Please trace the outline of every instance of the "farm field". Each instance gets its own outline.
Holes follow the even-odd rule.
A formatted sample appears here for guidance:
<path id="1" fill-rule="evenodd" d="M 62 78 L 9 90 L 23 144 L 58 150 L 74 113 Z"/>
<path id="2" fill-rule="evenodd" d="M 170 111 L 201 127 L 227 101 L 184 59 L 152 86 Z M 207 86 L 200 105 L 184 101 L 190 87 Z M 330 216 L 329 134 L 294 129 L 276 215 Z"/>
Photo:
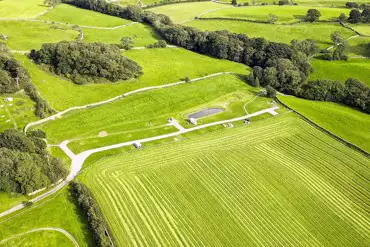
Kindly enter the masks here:
<path id="1" fill-rule="evenodd" d="M 312 59 L 311 64 L 314 70 L 314 72 L 310 75 L 310 79 L 328 79 L 341 81 L 343 82 L 349 78 L 355 78 L 370 86 L 370 79 L 368 75 L 370 74 L 370 64 L 368 60 L 364 59 L 350 59 L 347 61 L 329 61 L 318 59 Z"/>
<path id="2" fill-rule="evenodd" d="M 195 78 L 220 72 L 228 71 L 243 74 L 248 74 L 249 68 L 244 65 L 224 60 L 220 60 L 181 49 L 163 48 L 165 49 L 156 49 L 136 50 L 126 51 L 124 54 L 138 63 L 143 68 L 144 74 L 137 80 L 127 81 L 110 84 L 89 84 L 81 86 L 54 76 L 40 69 L 25 56 L 21 55 L 14 55 L 21 62 L 29 72 L 33 83 L 51 106 L 57 110 L 63 110 L 73 106 L 83 105 L 108 99 L 136 89 L 150 86 L 167 84 L 179 81 L 187 76 L 191 78 Z"/>
<path id="3" fill-rule="evenodd" d="M 35 103 L 27 96 L 22 93 L 20 93 L 13 95 L 8 95 L 13 98 L 14 102 L 5 102 L 3 99 L 7 97 L 0 96 L 0 133 L 6 129 L 12 128 L 21 129 L 29 122 L 35 121 L 39 119 L 35 114 Z"/>
<path id="4" fill-rule="evenodd" d="M 43 43 L 51 43 L 58 42 L 64 40 L 73 40 L 77 37 L 79 33 L 73 30 L 69 27 L 64 25 L 60 25 L 48 24 L 38 22 L 22 21 L 0 21 L 0 33 L 8 36 L 9 37 L 5 42 L 9 49 L 14 50 L 24 50 L 39 49 Z"/>
<path id="5" fill-rule="evenodd" d="M 127 97 L 120 100 L 103 106 L 90 109 L 73 112 L 57 120 L 35 127 L 41 128 L 47 133 L 49 142 L 55 143 L 59 143 L 67 139 L 73 141 L 68 145 L 76 154 L 84 150 L 142 138 L 177 131 L 174 127 L 170 128 L 166 127 L 168 117 L 173 117 L 179 121 L 185 128 L 189 126 L 186 120 L 188 114 L 212 107 L 221 107 L 226 111 L 213 116 L 200 119 L 199 124 L 246 115 L 243 108 L 243 105 L 254 98 L 258 90 L 247 85 L 243 81 L 232 75 L 224 75 L 192 83 L 164 89 L 159 89 L 153 92 L 149 91 Z M 248 105 L 248 112 L 252 113 L 256 111 L 271 107 L 267 98 L 258 98 Z M 97 135 L 102 131 L 106 131 L 109 135 L 102 138 Z M 140 114 L 136 114 L 140 110 Z"/>
<path id="6" fill-rule="evenodd" d="M 73 247 L 75 246 L 71 240 L 63 234 L 58 232 L 48 231 L 41 231 L 39 232 L 31 233 L 17 237 L 13 239 L 8 240 L 4 242 L 0 242 L 0 246 L 2 247 L 33 246 L 58 246 Z M 40 239 L 43 239 L 42 243 L 40 243 Z"/>
<path id="7" fill-rule="evenodd" d="M 278 20 L 277 23 L 287 23 L 303 21 L 307 12 L 311 7 L 305 6 L 286 6 L 282 7 L 276 6 L 251 6 L 247 7 L 230 8 L 223 9 L 211 12 L 201 16 L 203 18 L 234 18 L 251 20 L 256 21 L 268 21 L 269 19 L 268 15 L 271 14 L 278 16 Z M 331 21 L 336 21 L 341 13 L 345 13 L 348 17 L 350 9 L 346 8 L 330 8 L 320 7 L 315 9 L 320 11 L 321 15 L 320 20 Z"/>
<path id="8" fill-rule="evenodd" d="M 43 0 L 16 0 L 18 1 L 10 0 L 3 0 L 1 1 L 0 2 L 0 19 L 3 18 L 30 18 L 35 16 L 41 13 L 46 10 L 47 10 L 47 6 L 43 5 Z"/>
<path id="9" fill-rule="evenodd" d="M 90 233 L 87 229 L 87 220 L 81 213 L 80 209 L 75 204 L 74 200 L 70 194 L 68 188 L 64 188 L 56 194 L 48 199 L 30 206 L 15 214 L 0 219 L 0 241 L 11 237 L 37 228 L 50 227 L 60 228 L 65 230 L 71 234 L 77 241 L 81 247 L 86 246 L 91 246 L 92 242 L 92 237 Z M 49 246 L 65 246 L 60 244 L 66 243 L 66 246 L 71 246 L 70 241 L 66 238 L 58 234 L 48 234 L 43 231 L 38 234 L 25 235 L 24 237 L 15 239 L 9 243 L 7 242 L 0 246 L 22 246 L 22 241 L 26 241 L 33 244 L 32 246 L 44 246 L 46 240 L 51 242 Z M 58 241 L 58 245 L 53 245 L 53 241 Z"/>
<path id="10" fill-rule="evenodd" d="M 370 36 L 370 26 L 366 24 L 358 24 L 354 25 L 351 25 L 349 26 L 355 29 L 355 30 L 359 32 L 363 35 Z"/>
<path id="11" fill-rule="evenodd" d="M 312 101 L 289 96 L 279 96 L 279 100 L 286 104 L 293 109 L 307 117 L 320 126 L 330 131 L 336 135 L 356 145 L 369 152 L 370 152 L 370 135 L 369 131 L 370 121 L 370 115 L 351 108 L 336 103 Z"/>
<path id="12" fill-rule="evenodd" d="M 370 42 L 370 37 L 364 37 L 360 36 L 349 40 L 347 41 L 349 46 L 348 51 L 350 57 L 370 57 L 370 49 L 368 46 Z"/>
<path id="13" fill-rule="evenodd" d="M 346 2 L 349 2 L 346 0 L 295 0 L 293 1 L 297 3 L 300 5 L 319 6 L 338 7 L 345 7 Z M 365 4 L 368 2 L 366 1 L 356 1 L 356 2 L 358 5 Z"/>
<path id="14" fill-rule="evenodd" d="M 89 28 L 83 28 L 84 36 L 84 42 L 99 42 L 111 44 L 119 44 L 122 37 L 130 37 L 134 39 L 134 46 L 140 47 L 141 46 L 146 46 L 150 44 L 155 43 L 160 37 L 149 27 L 140 23 L 136 23 L 131 25 L 111 30 L 105 30 Z"/>
<path id="15" fill-rule="evenodd" d="M 188 21 L 203 13 L 214 10 L 224 8 L 233 8 L 228 5 L 223 5 L 212 2 L 191 2 L 189 3 L 185 3 L 171 4 L 153 8 L 148 9 L 152 12 L 168 15 L 174 23 L 180 23 Z"/>
<path id="16" fill-rule="evenodd" d="M 224 20 L 196 20 L 185 24 L 186 25 L 195 27 L 201 30 L 215 31 L 218 30 L 228 30 L 234 33 L 243 33 L 250 37 L 263 37 L 270 41 L 289 43 L 294 39 L 300 40 L 309 39 L 315 40 L 320 48 L 326 48 L 332 45 L 332 41 L 330 39 L 330 35 L 335 31 L 339 31 L 342 35 L 342 37 L 347 38 L 356 35 L 353 31 L 343 28 L 338 24 L 315 23 L 311 24 L 281 25 L 245 22 Z"/>
<path id="17" fill-rule="evenodd" d="M 368 158 L 337 142 L 291 113 L 260 121 L 252 125 L 214 132 L 193 139 L 110 157 L 97 162 L 84 170 L 81 179 L 91 188 L 103 211 L 120 246 L 174 246 L 185 245 L 194 246 L 206 244 L 212 246 L 228 246 L 257 245 L 274 246 L 278 243 L 294 246 L 300 245 L 315 246 L 323 245 L 348 246 L 366 246 L 369 240 L 369 220 L 366 191 L 369 187 Z"/>
<path id="18" fill-rule="evenodd" d="M 96 12 L 83 9 L 75 7 L 70 5 L 64 4 L 60 4 L 50 11 L 44 15 L 41 16 L 37 19 L 44 20 L 53 21 L 84 26 L 110 27 L 118 26 L 130 23 L 131 21 L 120 18 L 102 14 Z"/>

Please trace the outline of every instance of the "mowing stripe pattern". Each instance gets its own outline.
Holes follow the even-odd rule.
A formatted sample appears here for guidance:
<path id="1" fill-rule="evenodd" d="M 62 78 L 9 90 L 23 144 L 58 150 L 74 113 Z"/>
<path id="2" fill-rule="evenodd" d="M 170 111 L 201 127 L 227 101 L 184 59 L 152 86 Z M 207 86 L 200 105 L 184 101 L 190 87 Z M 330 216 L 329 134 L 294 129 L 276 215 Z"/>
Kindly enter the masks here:
<path id="1" fill-rule="evenodd" d="M 369 169 L 369 159 L 337 142 L 291 113 L 285 115 L 260 121 L 247 126 L 213 132 L 194 139 L 172 144 L 168 144 L 105 159 L 88 168 L 83 175 L 98 200 L 120 246 L 357 246 L 366 246 L 370 242 Z"/>

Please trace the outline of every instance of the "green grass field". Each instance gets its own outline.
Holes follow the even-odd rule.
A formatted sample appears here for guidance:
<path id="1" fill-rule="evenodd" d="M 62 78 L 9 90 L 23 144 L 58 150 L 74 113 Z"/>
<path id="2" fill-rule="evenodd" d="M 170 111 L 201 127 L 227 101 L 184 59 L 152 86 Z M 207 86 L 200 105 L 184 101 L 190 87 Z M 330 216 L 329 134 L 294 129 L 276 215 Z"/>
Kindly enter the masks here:
<path id="1" fill-rule="evenodd" d="M 275 246 L 279 244 L 286 246 L 366 246 L 369 241 L 369 221 L 367 196 L 369 173 L 368 169 L 369 159 L 327 136 L 291 113 L 286 115 L 271 118 L 246 126 L 223 130 L 199 136 L 195 139 L 155 147 L 111 157 L 99 161 L 87 168 L 81 176 L 83 180 L 92 190 L 103 211 L 120 246 L 196 246 L 200 245 L 217 246 Z"/>
<path id="2" fill-rule="evenodd" d="M 149 9 L 151 12 L 164 14 L 170 17 L 173 22 L 176 23 L 181 23 L 190 20 L 203 13 L 206 12 L 221 8 L 228 8 L 232 6 L 218 4 L 213 2 L 191 2 L 189 3 L 182 3 L 166 5 Z"/>
<path id="3" fill-rule="evenodd" d="M 133 50 L 125 52 L 126 55 L 134 60 L 143 67 L 144 75 L 137 80 L 122 82 L 111 84 L 89 84 L 81 86 L 54 76 L 40 69 L 23 55 L 14 55 L 22 63 L 29 72 L 33 83 L 37 88 L 41 94 L 49 103 L 53 107 L 57 110 L 63 110 L 72 106 L 83 105 L 108 99 L 139 88 L 176 82 L 185 77 L 195 78 L 219 72 L 228 71 L 244 74 L 248 73 L 249 68 L 244 65 L 224 60 L 220 60 L 201 55 L 182 49 L 157 49 Z"/>
<path id="4" fill-rule="evenodd" d="M 370 26 L 367 24 L 358 24 L 354 25 L 349 25 L 357 31 L 361 33 L 363 35 L 365 35 L 370 36 Z"/>
<path id="5" fill-rule="evenodd" d="M 310 75 L 310 79 L 325 79 L 338 80 L 343 82 L 349 78 L 355 78 L 370 86 L 370 64 L 368 60 L 364 59 L 351 59 L 348 61 L 329 61 L 318 59 L 312 59 L 311 64 L 314 70 L 314 72 Z"/>
<path id="6" fill-rule="evenodd" d="M 297 111 L 313 121 L 320 126 L 330 131 L 336 135 L 356 145 L 369 152 L 370 152 L 370 134 L 369 130 L 370 122 L 370 115 L 342 105 L 329 102 L 320 102 L 307 100 L 293 97 L 279 96 L 279 99 L 293 109 Z"/>
<path id="7" fill-rule="evenodd" d="M 62 25 L 57 25 L 41 23 L 37 22 L 21 21 L 0 21 L 0 33 L 8 36 L 9 38 L 5 42 L 9 49 L 14 50 L 24 50 L 39 49 L 43 43 L 51 43 L 58 42 L 64 40 L 73 40 L 77 37 L 79 33 L 73 30 L 69 27 Z"/>
<path id="8" fill-rule="evenodd" d="M 36 228 L 50 227 L 54 227 L 63 229 L 70 233 L 78 242 L 80 246 L 92 246 L 92 236 L 87 227 L 87 220 L 76 204 L 68 189 L 64 188 L 56 194 L 47 199 L 33 205 L 14 214 L 4 217 L 0 219 L 0 241 Z M 47 240 L 51 244 L 46 246 L 64 246 L 63 243 L 67 243 L 70 247 L 70 240 L 63 238 L 58 234 L 46 234 L 41 232 L 41 235 L 30 235 L 27 241 L 33 245 L 25 245 L 27 246 L 45 246 Z M 25 241 L 24 238 L 20 238 L 19 241 L 13 241 L 11 246 L 23 246 L 21 241 Z M 62 240 L 63 242 L 54 245 L 52 242 Z"/>
<path id="9" fill-rule="evenodd" d="M 45 247 L 48 246 L 56 246 L 73 247 L 75 246 L 71 240 L 63 234 L 58 232 L 48 231 L 41 231 L 39 232 L 31 233 L 10 239 L 0 244 L 1 247 L 15 247 L 20 246 L 18 247 L 31 246 Z"/>
<path id="10" fill-rule="evenodd" d="M 102 14 L 96 12 L 78 8 L 70 5 L 64 4 L 60 4 L 55 8 L 50 11 L 44 15 L 40 16 L 38 19 L 42 20 L 46 20 L 78 25 L 85 26 L 110 27 L 118 26 L 130 23 L 131 21 L 120 18 Z"/>
<path id="11" fill-rule="evenodd" d="M 360 36 L 355 38 L 354 38 L 347 41 L 349 46 L 348 51 L 350 57 L 357 57 L 361 56 L 366 57 L 370 57 L 370 50 L 369 46 L 370 42 L 370 37 L 364 37 Z"/>
<path id="12" fill-rule="evenodd" d="M 113 103 L 87 110 L 77 111 L 57 120 L 36 127 L 43 129 L 48 135 L 49 143 L 59 143 L 67 139 L 73 141 L 68 145 L 76 154 L 84 150 L 142 138 L 177 131 L 173 126 L 166 126 L 168 117 L 175 117 L 185 128 L 190 126 L 186 120 L 188 114 L 212 107 L 222 107 L 226 112 L 200 119 L 199 124 L 246 115 L 243 105 L 253 99 L 258 89 L 249 86 L 232 74 L 217 77 L 165 89 L 160 89 L 153 92 L 145 92 L 122 99 Z M 251 113 L 271 106 L 268 98 L 258 98 L 249 104 L 247 110 Z M 102 131 L 106 131 L 109 135 L 102 138 L 97 135 Z"/>
<path id="13" fill-rule="evenodd" d="M 191 26 L 196 27 L 202 30 L 216 31 L 217 30 L 228 30 L 234 33 L 240 33 L 245 34 L 250 37 L 263 37 L 270 41 L 289 43 L 294 39 L 300 40 L 309 39 L 316 40 L 319 47 L 322 48 L 326 48 L 332 45 L 332 41 L 330 39 L 330 35 L 335 31 L 341 32 L 343 37 L 347 38 L 356 34 L 353 31 L 343 28 L 338 24 L 329 24 L 323 23 L 288 25 L 264 24 L 238 21 L 216 20 L 196 20 L 185 24 Z"/>
<path id="14" fill-rule="evenodd" d="M 346 2 L 349 2 L 346 0 L 294 0 L 298 5 L 303 5 L 316 6 L 320 6 L 337 7 L 345 7 Z M 366 1 L 362 1 L 364 0 L 355 2 L 359 5 L 369 3 Z"/>
<path id="15" fill-rule="evenodd" d="M 47 10 L 47 6 L 46 6 L 42 3 L 45 1 L 41 0 L 4 0 L 0 1 L 0 18 L 29 18 L 33 17 L 46 10 Z"/>
<path id="16" fill-rule="evenodd" d="M 29 122 L 35 121 L 39 119 L 35 114 L 35 103 L 27 96 L 23 93 L 16 93 L 18 94 L 4 96 L 0 96 L 0 132 L 10 128 L 14 128 L 22 130 L 25 125 Z M 14 101 L 12 102 L 5 102 L 3 98 L 12 97 Z"/>
<path id="17" fill-rule="evenodd" d="M 160 37 L 148 26 L 138 23 L 132 25 L 112 30 L 103 30 L 87 28 L 83 28 L 84 34 L 84 42 L 99 42 L 111 44 L 119 44 L 122 37 L 132 37 L 134 40 L 134 46 L 146 46 L 150 44 L 155 43 Z"/>
<path id="18" fill-rule="evenodd" d="M 275 23 L 288 23 L 293 22 L 304 21 L 307 10 L 311 8 L 307 6 L 251 6 L 249 7 L 229 8 L 215 11 L 201 16 L 201 17 L 206 18 L 237 18 L 250 20 L 263 21 L 268 21 L 269 19 L 268 15 L 271 14 L 278 16 L 279 20 Z M 320 20 L 331 21 L 336 21 L 341 13 L 345 13 L 348 17 L 350 9 L 346 8 L 329 8 L 321 7 L 316 9 L 320 11 L 321 15 Z"/>

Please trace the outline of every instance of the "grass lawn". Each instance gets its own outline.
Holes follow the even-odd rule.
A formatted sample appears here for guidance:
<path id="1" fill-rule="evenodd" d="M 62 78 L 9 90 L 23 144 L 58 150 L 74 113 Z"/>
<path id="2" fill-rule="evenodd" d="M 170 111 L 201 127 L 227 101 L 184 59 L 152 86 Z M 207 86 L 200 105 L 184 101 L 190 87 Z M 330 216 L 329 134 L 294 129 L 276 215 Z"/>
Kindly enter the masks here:
<path id="1" fill-rule="evenodd" d="M 303 5 L 316 6 L 320 6 L 337 7 L 345 7 L 346 2 L 349 2 L 346 0 L 295 0 L 293 1 L 299 4 L 297 5 Z M 368 3 L 367 1 L 359 0 L 361 1 L 356 1 L 357 4 L 360 5 L 364 3 Z"/>
<path id="2" fill-rule="evenodd" d="M 64 4 L 60 4 L 55 8 L 50 11 L 44 15 L 39 17 L 38 19 L 45 20 L 60 22 L 71 24 L 86 26 L 111 27 L 117 26 L 125 24 L 132 22 L 131 21 L 120 18 L 102 14 L 97 12 L 87 10 L 75 7 L 71 5 Z"/>
<path id="3" fill-rule="evenodd" d="M 2 212 L 6 210 L 23 202 L 28 200 L 27 196 L 26 196 L 19 194 L 12 194 L 1 191 L 0 194 L 0 212 Z"/>
<path id="4" fill-rule="evenodd" d="M 351 59 L 347 61 L 329 61 L 318 59 L 312 59 L 311 64 L 315 71 L 310 75 L 310 79 L 325 79 L 338 80 L 343 82 L 351 77 L 359 80 L 370 86 L 370 64 L 368 60 L 364 59 Z"/>
<path id="5" fill-rule="evenodd" d="M 51 227 L 62 228 L 71 234 L 78 242 L 80 246 L 92 246 L 92 236 L 88 229 L 87 220 L 77 206 L 68 189 L 64 188 L 56 194 L 47 199 L 33 205 L 14 214 L 4 217 L 0 219 L 0 241 L 36 228 L 47 227 Z M 50 244 L 60 240 L 64 242 L 49 246 L 65 246 L 61 243 L 67 243 L 69 247 L 70 245 L 67 238 L 63 238 L 59 235 L 42 233 L 30 235 L 27 241 L 31 241 L 32 245 L 30 246 L 45 246 L 45 241 L 50 240 Z M 14 241 L 14 244 L 22 245 L 21 242 Z M 24 238 L 20 238 L 19 241 L 24 241 L 25 235 Z"/>
<path id="6" fill-rule="evenodd" d="M 138 23 L 132 25 L 112 30 L 103 30 L 88 28 L 83 28 L 84 34 L 84 42 L 99 42 L 111 44 L 119 44 L 122 37 L 132 37 L 134 40 L 134 46 L 146 46 L 150 44 L 155 43 L 160 37 L 148 26 Z"/>
<path id="7" fill-rule="evenodd" d="M 280 243 L 285 246 L 366 246 L 369 241 L 369 219 L 367 202 L 369 186 L 369 159 L 329 137 L 291 113 L 266 119 L 249 125 L 220 130 L 176 143 L 172 143 L 114 156 L 99 161 L 85 169 L 80 177 L 92 190 L 120 246 L 201 246 L 275 246 Z"/>
<path id="8" fill-rule="evenodd" d="M 0 33 L 8 36 L 9 38 L 5 42 L 8 47 L 12 50 L 24 50 L 39 49 L 43 43 L 53 43 L 58 42 L 64 40 L 73 40 L 77 37 L 79 33 L 73 30 L 69 27 L 62 25 L 57 25 L 41 23 L 37 22 L 21 21 L 0 21 Z"/>
<path id="9" fill-rule="evenodd" d="M 368 24 L 349 24 L 350 26 L 363 35 L 365 35 L 370 36 L 370 25 Z"/>
<path id="10" fill-rule="evenodd" d="M 25 125 L 29 122 L 35 121 L 39 119 L 35 114 L 35 103 L 27 96 L 23 93 L 16 93 L 16 94 L 4 96 L 0 96 L 0 132 L 10 128 L 16 128 L 22 130 Z M 4 99 L 6 97 L 12 97 L 14 101 L 12 102 L 5 102 Z"/>
<path id="11" fill-rule="evenodd" d="M 370 122 L 370 115 L 349 107 L 335 103 L 327 102 L 312 101 L 288 96 L 279 96 L 279 99 L 293 109 L 307 117 L 320 126 L 330 131 L 336 135 L 356 145 L 369 152 L 370 152 L 370 134 L 369 130 Z"/>
<path id="12" fill-rule="evenodd" d="M 171 4 L 153 8 L 150 8 L 149 11 L 156 13 L 164 14 L 170 17 L 174 23 L 181 23 L 190 20 L 203 13 L 217 9 L 222 8 L 227 8 L 232 7 L 227 5 L 222 5 L 212 2 L 192 2 L 188 3 Z"/>
<path id="13" fill-rule="evenodd" d="M 73 112 L 57 120 L 36 127 L 43 129 L 48 135 L 48 141 L 52 143 L 59 143 L 67 139 L 73 141 L 68 145 L 76 154 L 84 150 L 142 138 L 177 131 L 174 127 L 166 126 L 168 117 L 175 117 L 185 128 L 190 126 L 187 122 L 187 115 L 200 110 L 212 107 L 222 107 L 226 112 L 200 119 L 199 124 L 246 115 L 243 109 L 243 105 L 254 98 L 258 89 L 249 86 L 234 75 L 226 75 L 207 79 L 201 81 L 169 88 L 133 95 L 110 104 L 86 110 Z M 248 112 L 253 112 L 270 107 L 268 98 L 258 98 L 248 106 Z M 106 131 L 108 136 L 102 138 L 97 135 L 102 131 Z"/>
<path id="14" fill-rule="evenodd" d="M 228 30 L 234 33 L 240 33 L 245 34 L 250 37 L 263 37 L 270 41 L 289 43 L 294 39 L 300 40 L 309 39 L 316 40 L 319 47 L 322 48 L 326 48 L 332 45 L 332 41 L 330 39 L 330 35 L 335 31 L 340 31 L 345 39 L 356 34 L 354 32 L 344 28 L 337 24 L 318 23 L 310 24 L 305 23 L 294 25 L 286 25 L 266 24 L 237 21 L 217 20 L 196 20 L 185 24 L 191 26 L 196 27 L 202 30 L 216 31 L 217 30 Z"/>
<path id="15" fill-rule="evenodd" d="M 0 244 L 1 247 L 15 247 L 20 246 L 18 247 L 31 246 L 36 246 L 40 247 L 53 246 L 73 247 L 75 246 L 71 240 L 63 234 L 58 232 L 52 231 L 41 231 L 39 232 L 30 233 L 17 237 L 13 238 L 15 239 L 10 239 Z"/>
<path id="16" fill-rule="evenodd" d="M 251 20 L 264 21 L 268 21 L 269 19 L 268 15 L 271 14 L 278 16 L 278 20 L 277 23 L 287 23 L 300 21 L 304 21 L 307 10 L 311 8 L 307 6 L 278 6 L 253 6 L 247 7 L 231 8 L 219 10 L 201 16 L 207 18 L 213 17 L 230 18 L 237 18 Z M 320 11 L 321 15 L 320 20 L 326 20 L 336 21 L 341 13 L 345 13 L 348 17 L 350 9 L 346 8 L 330 8 L 320 7 L 315 9 Z"/>
<path id="17" fill-rule="evenodd" d="M 359 56 L 370 57 L 370 37 L 360 37 L 362 36 L 358 37 L 348 40 L 348 46 L 349 44 L 348 52 L 350 57 L 353 56 Z M 369 60 L 368 63 L 370 63 Z"/>
<path id="18" fill-rule="evenodd" d="M 149 86 L 166 84 L 176 82 L 185 77 L 195 78 L 219 72 L 229 71 L 244 74 L 248 74 L 249 68 L 244 65 L 225 60 L 221 60 L 201 55 L 182 49 L 166 49 L 157 49 L 133 50 L 125 52 L 125 55 L 131 58 L 137 62 L 143 67 L 144 75 L 137 80 L 122 82 L 111 84 L 90 84 L 81 86 L 54 76 L 40 69 L 23 55 L 15 55 L 15 58 L 22 62 L 25 67 L 29 72 L 33 83 L 37 88 L 45 99 L 57 110 L 63 110 L 72 106 L 83 105 L 108 99 L 132 90 Z"/>
<path id="19" fill-rule="evenodd" d="M 0 18 L 31 18 L 44 11 L 47 10 L 47 6 L 43 5 L 44 0 L 3 0 L 1 1 L 0 2 Z"/>

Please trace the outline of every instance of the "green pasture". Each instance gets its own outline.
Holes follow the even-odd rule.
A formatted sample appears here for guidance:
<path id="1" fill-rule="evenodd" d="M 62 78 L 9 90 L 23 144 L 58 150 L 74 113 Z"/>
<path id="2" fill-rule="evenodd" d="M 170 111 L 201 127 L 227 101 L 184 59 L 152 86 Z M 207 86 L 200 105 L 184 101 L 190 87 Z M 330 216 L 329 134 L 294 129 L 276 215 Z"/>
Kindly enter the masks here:
<path id="1" fill-rule="evenodd" d="M 8 35 L 8 38 L 5 42 L 9 49 L 14 50 L 22 50 L 20 51 L 35 49 L 39 49 L 43 43 L 53 43 L 58 42 L 64 40 L 73 40 L 77 37 L 79 33 L 73 30 L 69 27 L 65 25 L 49 24 L 39 22 L 25 21 L 0 21 L 0 34 Z"/>
<path id="2" fill-rule="evenodd" d="M 343 82 L 349 78 L 355 78 L 370 86 L 370 62 L 366 59 L 350 59 L 347 61 L 329 61 L 318 59 L 312 59 L 311 64 L 314 70 L 314 72 L 310 74 L 310 79 L 328 79 L 341 81 Z"/>
<path id="3" fill-rule="evenodd" d="M 138 0 L 120 0 L 119 3 L 119 5 L 125 6 L 132 5 L 138 5 Z"/>
<path id="4" fill-rule="evenodd" d="M 22 130 L 25 125 L 29 122 L 35 121 L 39 119 L 35 114 L 35 103 L 27 96 L 23 93 L 19 93 L 5 96 L 0 96 L 0 132 L 10 128 L 14 128 Z M 14 101 L 12 102 L 5 102 L 3 98 L 12 97 Z"/>
<path id="5" fill-rule="evenodd" d="M 41 13 L 46 10 L 47 10 L 47 6 L 43 5 L 44 0 L 3 0 L 1 1 L 0 2 L 0 19 L 3 18 L 31 18 Z"/>
<path id="6" fill-rule="evenodd" d="M 27 201 L 27 196 L 26 196 L 19 194 L 12 194 L 1 191 L 0 194 L 0 212 L 2 212 L 6 210 L 23 202 L 23 201 Z"/>
<path id="7" fill-rule="evenodd" d="M 77 85 L 71 82 L 55 76 L 42 70 L 23 55 L 14 55 L 20 61 L 21 61 L 30 74 L 33 83 L 44 98 L 48 101 L 51 106 L 57 110 L 63 110 L 73 106 L 83 105 L 108 99 L 136 89 L 150 86 L 167 84 L 179 81 L 187 76 L 191 78 L 195 78 L 220 72 L 229 71 L 243 74 L 247 74 L 249 70 L 245 65 L 224 60 L 220 60 L 188 51 L 184 49 L 178 49 L 167 48 L 163 49 L 151 49 L 126 51 L 124 54 L 137 62 L 143 67 L 144 75 L 137 80 L 125 81 L 116 83 Z"/>
<path id="8" fill-rule="evenodd" d="M 348 0 L 295 0 L 293 1 L 299 5 L 306 5 L 315 7 L 318 6 L 337 7 L 345 7 L 346 2 L 348 2 Z M 368 3 L 367 1 L 362 0 L 358 1 L 354 1 L 360 5 L 364 3 Z"/>
<path id="9" fill-rule="evenodd" d="M 370 122 L 370 115 L 349 107 L 334 103 L 328 102 L 311 101 L 290 96 L 279 96 L 279 99 L 293 109 L 307 117 L 320 126 L 330 131 L 336 135 L 356 145 L 369 152 L 370 152 L 370 134 L 369 130 Z"/>
<path id="10" fill-rule="evenodd" d="M 0 219 L 0 241 L 13 237 L 36 228 L 51 227 L 60 228 L 65 230 L 71 234 L 78 242 L 81 247 L 86 246 L 92 246 L 93 242 L 91 234 L 87 224 L 87 220 L 78 207 L 74 199 L 71 195 L 68 188 L 65 188 L 44 200 L 15 213 Z M 71 246 L 71 242 L 66 238 L 58 234 L 45 234 L 45 231 L 38 234 L 24 235 L 22 238 L 18 238 L 11 242 L 12 246 L 23 246 L 22 243 L 25 242 L 32 244 L 27 246 L 64 246 L 63 243 L 68 244 L 65 246 Z M 46 245 L 46 241 L 50 241 L 50 245 Z M 0 245 L 1 246 L 8 246 L 6 245 Z"/>
<path id="11" fill-rule="evenodd" d="M 370 25 L 368 24 L 350 24 L 349 26 L 363 35 L 365 35 L 369 37 L 370 35 Z"/>
<path id="12" fill-rule="evenodd" d="M 36 246 L 41 247 L 54 246 L 73 247 L 75 246 L 71 240 L 63 234 L 55 231 L 40 231 L 38 232 L 28 233 L 24 235 L 19 236 L 0 243 L 0 247 L 15 247 Z"/>
<path id="13" fill-rule="evenodd" d="M 150 44 L 154 43 L 158 41 L 159 37 L 150 27 L 139 23 L 136 23 L 131 25 L 111 30 L 106 30 L 91 28 L 83 28 L 84 36 L 84 42 L 99 42 L 111 44 L 119 44 L 122 37 L 130 37 L 134 39 L 134 46 L 146 46 Z"/>
<path id="14" fill-rule="evenodd" d="M 61 4 L 56 7 L 44 15 L 41 16 L 37 19 L 52 21 L 60 22 L 82 26 L 87 26 L 108 27 L 112 27 L 130 23 L 131 21 L 120 18 L 102 14 L 100 13 L 75 7 L 71 5 Z"/>
<path id="15" fill-rule="evenodd" d="M 229 8 L 232 6 L 218 4 L 213 2 L 192 2 L 188 3 L 183 3 L 171 4 L 153 8 L 150 8 L 149 11 L 156 13 L 164 14 L 170 17 L 174 23 L 180 23 L 191 20 L 200 14 L 222 8 Z"/>
<path id="16" fill-rule="evenodd" d="M 347 41 L 349 46 L 348 51 L 350 57 L 370 57 L 370 37 L 366 37 L 360 36 L 355 38 L 354 38 Z M 369 60 L 368 63 L 370 64 Z"/>
<path id="17" fill-rule="evenodd" d="M 218 10 L 201 16 L 201 17 L 206 18 L 234 18 L 251 20 L 256 21 L 268 21 L 269 19 L 268 15 L 271 14 L 278 16 L 278 21 L 275 23 L 288 23 L 293 22 L 304 21 L 307 12 L 310 7 L 304 6 L 292 6 L 294 5 L 287 6 L 281 6 L 272 5 L 268 6 L 254 6 L 246 7 L 230 8 Z M 320 7 L 315 9 L 320 11 L 321 15 L 320 20 L 331 21 L 337 21 L 340 14 L 344 13 L 348 16 L 351 9 L 345 8 L 330 8 Z"/>
<path id="18" fill-rule="evenodd" d="M 259 89 L 248 86 L 237 77 L 232 75 L 225 75 L 168 88 L 145 92 L 127 97 L 112 103 L 86 110 L 76 111 L 56 120 L 36 127 L 43 129 L 48 135 L 48 141 L 52 143 L 59 143 L 67 139 L 71 141 L 69 147 L 76 153 L 89 149 L 113 144 L 126 141 L 130 141 L 177 131 L 173 126 L 167 126 L 167 118 L 174 117 L 186 128 L 192 126 L 187 122 L 188 114 L 212 107 L 219 107 L 226 110 L 222 113 L 200 119 L 199 124 L 246 115 L 243 106 L 254 98 Z M 258 98 L 246 106 L 249 113 L 271 107 L 267 98 Z M 98 137 L 103 130 L 108 134 L 104 137 Z"/>
<path id="19" fill-rule="evenodd" d="M 345 39 L 356 34 L 352 31 L 342 27 L 338 24 L 322 23 L 317 23 L 309 24 L 305 23 L 293 25 L 281 25 L 271 24 L 255 23 L 240 21 L 218 20 L 196 20 L 185 24 L 204 30 L 214 31 L 219 30 L 227 30 L 234 33 L 241 33 L 251 37 L 263 37 L 269 41 L 289 43 L 294 39 L 300 40 L 309 39 L 315 40 L 320 48 L 326 48 L 332 45 L 332 42 L 329 36 L 335 31 L 339 31 Z"/>
<path id="20" fill-rule="evenodd" d="M 333 139 L 297 117 L 293 112 L 281 116 L 273 117 L 248 125 L 217 131 L 179 142 L 175 142 L 110 157 L 98 161 L 84 170 L 80 177 L 91 189 L 108 221 L 119 246 L 267 246 L 275 246 L 279 244 L 286 246 L 366 246 L 369 241 L 369 218 L 367 201 L 369 187 L 368 180 L 370 175 L 368 169 L 369 159 Z"/>

